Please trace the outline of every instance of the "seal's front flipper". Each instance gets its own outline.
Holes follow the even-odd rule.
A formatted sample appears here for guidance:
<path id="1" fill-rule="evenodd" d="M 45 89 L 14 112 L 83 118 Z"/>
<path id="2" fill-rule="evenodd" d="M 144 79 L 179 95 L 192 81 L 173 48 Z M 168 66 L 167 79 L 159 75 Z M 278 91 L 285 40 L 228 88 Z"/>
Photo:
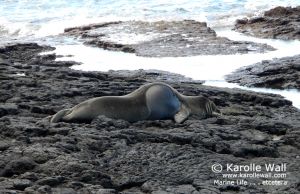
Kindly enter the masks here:
<path id="1" fill-rule="evenodd" d="M 180 110 L 174 115 L 174 119 L 176 123 L 181 123 L 185 121 L 189 117 L 190 113 L 189 109 L 184 105 L 182 103 Z"/>
<path id="2" fill-rule="evenodd" d="M 58 112 L 54 115 L 52 117 L 50 121 L 52 123 L 56 123 L 61 121 L 63 117 L 67 115 L 67 113 L 68 115 L 71 109 L 64 109 Z"/>

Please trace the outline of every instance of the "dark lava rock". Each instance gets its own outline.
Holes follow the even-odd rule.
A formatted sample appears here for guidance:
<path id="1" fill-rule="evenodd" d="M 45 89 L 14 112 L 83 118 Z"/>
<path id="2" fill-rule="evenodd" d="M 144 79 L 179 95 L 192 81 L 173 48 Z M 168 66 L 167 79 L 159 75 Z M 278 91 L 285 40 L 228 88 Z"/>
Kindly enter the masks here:
<path id="1" fill-rule="evenodd" d="M 193 83 L 202 84 L 206 81 L 196 80 L 194 80 L 183 75 L 178 74 L 160 70 L 146 70 L 140 69 L 138 70 L 110 70 L 109 73 L 114 76 L 126 76 L 141 82 L 146 81 L 144 80 L 155 82 L 160 81 L 158 82 L 178 83 L 188 83 L 192 84 Z"/>
<path id="2" fill-rule="evenodd" d="M 13 183 L 13 187 L 17 190 L 24 190 L 26 188 L 31 186 L 32 184 L 32 182 L 30 180 L 26 179 L 15 179 Z"/>
<path id="3" fill-rule="evenodd" d="M 228 82 L 237 83 L 241 85 L 252 87 L 261 87 L 279 89 L 300 89 L 300 55 L 296 55 L 296 56 L 270 60 L 266 60 L 249 66 L 243 67 L 230 74 L 225 77 Z"/>
<path id="4" fill-rule="evenodd" d="M 95 125 L 95 127 L 99 129 L 112 127 L 115 128 L 124 129 L 122 128 L 127 128 L 131 125 L 130 124 L 128 121 L 122 120 L 117 120 L 105 117 L 104 115 L 101 115 L 99 116 L 93 120 L 91 124 Z"/>
<path id="5" fill-rule="evenodd" d="M 36 180 L 36 184 L 43 185 L 48 185 L 53 187 L 54 186 L 58 186 L 56 185 L 62 184 L 65 179 L 64 177 L 59 176 L 57 177 L 48 177 L 41 179 L 37 181 Z"/>
<path id="6" fill-rule="evenodd" d="M 19 112 L 18 109 L 17 105 L 15 104 L 11 104 L 8 103 L 4 104 L 0 104 L 0 117 L 10 114 L 17 114 Z"/>
<path id="7" fill-rule="evenodd" d="M 0 89 L 0 106 L 5 114 L 0 114 L 0 193 L 98 193 L 238 193 L 299 193 L 300 113 L 289 101 L 278 95 L 259 93 L 236 89 L 210 87 L 181 76 L 166 74 L 162 72 L 137 71 L 85 72 L 73 70 L 67 67 L 77 62 L 54 61 L 55 55 L 39 57 L 38 53 L 48 48 L 32 44 L 20 44 L 0 49 L 0 57 L 10 61 L 4 65 L 0 64 L 8 79 L 1 80 Z M 224 115 L 200 120 L 190 118 L 182 124 L 178 124 L 171 120 L 129 122 L 99 116 L 91 123 L 49 123 L 49 116 L 64 108 L 69 108 L 87 99 L 99 96 L 116 95 L 126 95 L 146 83 L 155 81 L 165 81 L 184 95 L 203 95 L 213 100 Z M 215 184 L 214 180 L 227 180 L 211 170 L 212 165 L 217 163 L 223 165 L 228 163 L 243 164 L 288 163 L 288 183 L 279 187 L 270 187 L 258 184 L 245 186 L 227 186 Z M 251 183 L 262 183 L 263 178 L 246 178 Z M 15 76 L 21 69 L 25 76 Z"/>
<path id="8" fill-rule="evenodd" d="M 25 157 L 22 158 L 10 161 L 4 168 L 1 172 L 1 175 L 7 177 L 14 176 L 12 175 L 19 174 L 24 174 L 22 173 L 32 170 L 34 167 L 35 169 L 36 164 L 32 159 Z"/>
<path id="9" fill-rule="evenodd" d="M 27 59 L 28 61 L 26 62 L 32 61 L 34 56 L 38 56 L 36 55 L 41 52 L 46 51 L 54 50 L 54 48 L 49 46 L 41 46 L 35 43 L 23 43 L 21 44 L 14 44 L 2 45 L 0 48 L 0 54 L 5 53 L 5 54 L 9 54 L 10 56 L 6 58 L 9 62 L 12 59 L 14 59 L 14 62 L 25 62 Z"/>
<path id="10" fill-rule="evenodd" d="M 9 148 L 10 146 L 10 144 L 8 142 L 2 141 L 0 143 L 0 151 L 3 151 Z"/>
<path id="11" fill-rule="evenodd" d="M 168 21 L 148 22 L 138 21 L 114 22 L 90 25 L 65 29 L 65 35 L 79 37 L 83 40 L 85 44 L 94 46 L 108 50 L 134 53 L 139 56 L 154 57 L 177 57 L 201 55 L 214 55 L 221 54 L 226 55 L 230 54 L 258 52 L 259 53 L 275 49 L 265 44 L 260 44 L 252 42 L 240 41 L 233 41 L 223 37 L 218 37 L 215 31 L 208 27 L 205 22 L 199 22 L 192 20 L 185 20 L 183 21 Z M 129 38 L 125 40 L 119 40 L 121 36 Z M 140 41 L 131 41 L 139 39 L 135 37 L 142 37 Z"/>
<path id="12" fill-rule="evenodd" d="M 252 156 L 261 157 L 278 157 L 278 153 L 277 150 L 263 145 L 252 144 L 248 144 L 244 145 L 239 143 L 241 142 L 238 142 L 232 145 L 233 152 L 232 150 L 232 152 L 234 156 L 241 157 L 254 157 Z"/>
<path id="13" fill-rule="evenodd" d="M 300 6 L 292 8 L 293 7 L 276 7 L 270 10 L 265 12 L 263 16 L 248 19 L 246 18 L 237 20 L 234 29 L 236 31 L 251 35 L 264 38 L 271 38 L 289 40 L 300 40 L 300 19 L 299 21 L 300 13 Z"/>

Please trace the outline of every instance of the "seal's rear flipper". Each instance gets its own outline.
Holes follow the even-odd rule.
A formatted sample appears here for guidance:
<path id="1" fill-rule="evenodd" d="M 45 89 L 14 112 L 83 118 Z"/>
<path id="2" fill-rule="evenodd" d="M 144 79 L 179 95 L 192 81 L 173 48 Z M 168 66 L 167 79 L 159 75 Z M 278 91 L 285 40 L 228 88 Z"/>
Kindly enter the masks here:
<path id="1" fill-rule="evenodd" d="M 70 111 L 70 109 L 64 109 L 58 112 L 54 115 L 52 117 L 50 121 L 50 123 L 56 123 L 61 121 L 63 117 L 69 113 Z"/>
<path id="2" fill-rule="evenodd" d="M 189 117 L 190 113 L 189 109 L 184 105 L 182 104 L 180 109 L 177 113 L 177 114 L 174 115 L 174 119 L 176 123 L 181 123 L 185 121 Z"/>

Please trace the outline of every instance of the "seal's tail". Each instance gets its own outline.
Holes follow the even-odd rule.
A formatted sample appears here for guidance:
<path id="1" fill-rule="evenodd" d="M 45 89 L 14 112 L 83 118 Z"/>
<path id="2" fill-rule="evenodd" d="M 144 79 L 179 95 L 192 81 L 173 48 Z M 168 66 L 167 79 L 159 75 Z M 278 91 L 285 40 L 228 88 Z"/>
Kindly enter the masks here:
<path id="1" fill-rule="evenodd" d="M 61 121 L 64 116 L 68 114 L 69 111 L 70 113 L 70 109 L 64 109 L 62 110 L 61 110 L 54 115 L 52 117 L 50 121 L 52 123 L 56 123 Z"/>

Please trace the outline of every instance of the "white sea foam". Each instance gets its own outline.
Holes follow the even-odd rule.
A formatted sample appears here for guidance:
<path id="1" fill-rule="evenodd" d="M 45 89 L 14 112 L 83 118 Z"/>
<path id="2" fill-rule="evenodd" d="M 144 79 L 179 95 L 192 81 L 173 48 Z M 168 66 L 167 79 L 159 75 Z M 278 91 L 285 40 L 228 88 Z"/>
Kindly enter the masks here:
<path id="1" fill-rule="evenodd" d="M 229 30 L 220 30 L 218 33 L 234 40 L 250 40 L 256 42 L 267 43 L 277 48 L 277 50 L 261 54 L 249 54 L 227 55 L 210 55 L 186 57 L 172 57 L 156 58 L 140 57 L 130 53 L 114 52 L 100 49 L 92 47 L 88 47 L 81 44 L 71 45 L 59 45 L 54 52 L 61 55 L 72 55 L 72 57 L 63 57 L 58 60 L 73 60 L 81 62 L 83 64 L 71 67 L 78 70 L 91 71 L 125 70 L 131 70 L 146 69 L 144 70 L 155 69 L 181 74 L 196 80 L 215 80 L 215 82 L 208 82 L 211 83 L 218 84 L 222 87 L 227 86 L 237 87 L 237 85 L 231 85 L 224 81 L 224 76 L 241 67 L 249 65 L 265 60 L 300 54 L 300 46 L 299 41 L 288 41 L 255 38 L 251 38 Z M 294 105 L 300 108 L 300 93 L 296 91 L 278 90 L 273 90 L 241 87 L 239 87 L 255 91 L 260 91 L 280 94 L 290 100 L 293 101 Z"/>
<path id="2" fill-rule="evenodd" d="M 218 36 L 225 36 L 235 40 L 243 40 L 268 43 L 279 50 L 261 54 L 229 55 L 184 57 L 172 58 L 152 58 L 138 57 L 133 54 L 107 51 L 95 48 L 87 47 L 80 44 L 76 44 L 68 39 L 64 39 L 50 36 L 62 33 L 65 28 L 99 22 L 137 20 L 148 21 L 193 19 L 199 21 L 207 21 L 208 25 L 214 28 L 232 26 L 237 18 L 247 17 L 260 14 L 264 11 L 279 5 L 284 6 L 296 6 L 300 4 L 300 0 L 288 0 L 284 1 L 276 0 L 265 1 L 261 0 L 206 0 L 202 1 L 192 0 L 164 0 L 142 1 L 121 0 L 117 1 L 113 0 L 104 0 L 100 1 L 92 0 L 81 1 L 77 0 L 50 0 L 36 1 L 21 0 L 17 1 L 3 1 L 0 5 L 0 43 L 16 41 L 35 41 L 39 43 L 43 43 L 50 44 L 57 47 L 56 54 L 73 55 L 73 57 L 63 58 L 62 59 L 81 61 L 82 65 L 74 67 L 75 69 L 106 71 L 112 69 L 116 70 L 123 69 L 135 70 L 138 69 L 155 69 L 168 71 L 182 74 L 189 77 L 200 80 L 213 80 L 224 81 L 223 76 L 240 67 L 248 65 L 265 60 L 298 54 L 300 54 L 300 46 L 299 41 L 279 41 L 246 37 L 228 30 L 217 30 Z M 111 38 L 123 43 L 135 43 L 141 41 L 150 39 L 156 36 L 154 33 L 148 36 L 139 35 L 135 37 L 130 34 L 124 33 L 122 39 L 113 33 Z"/>
<path id="3" fill-rule="evenodd" d="M 263 88 L 257 88 L 253 87 L 249 88 L 250 87 L 239 86 L 238 84 L 225 82 L 226 81 L 206 81 L 203 85 L 220 87 L 229 88 L 237 88 L 245 90 L 258 92 L 267 93 L 278 94 L 293 102 L 293 106 L 298 107 L 296 108 L 300 109 L 300 93 L 296 89 L 284 90 L 275 89 Z"/>
<path id="4" fill-rule="evenodd" d="M 17 73 L 16 76 L 18 76 L 22 77 L 26 76 L 25 73 Z"/>
<path id="5" fill-rule="evenodd" d="M 74 45 L 63 45 L 57 46 L 56 53 L 64 55 L 73 55 L 72 60 L 81 61 L 82 65 L 73 68 L 84 70 L 93 71 L 102 71 L 126 69 L 132 70 L 141 69 L 156 69 L 178 73 L 179 73 L 197 80 L 224 80 L 223 76 L 235 70 L 240 67 L 256 63 L 265 60 L 287 56 L 292 56 L 300 53 L 300 46 L 299 41 L 291 41 L 289 42 L 277 40 L 263 39 L 256 39 L 247 37 L 228 30 L 220 33 L 232 38 L 234 40 L 252 40 L 256 42 L 265 42 L 277 48 L 277 50 L 261 54 L 254 54 L 222 55 L 210 55 L 186 57 L 171 57 L 157 58 L 139 57 L 134 54 L 119 52 L 114 52 L 86 46 L 80 44 Z"/>
<path id="6" fill-rule="evenodd" d="M 0 36 L 2 33 L 1 26 L 9 36 L 21 39 L 33 37 L 43 37 L 51 35 L 56 35 L 63 32 L 64 28 L 92 23 L 123 20 L 140 20 L 144 21 L 171 20 L 176 20 L 191 19 L 208 22 L 210 26 L 215 27 L 222 26 L 229 26 L 233 25 L 235 19 L 247 16 L 257 15 L 277 5 L 288 6 L 295 6 L 300 4 L 300 0 L 292 0 L 282 1 L 276 0 L 266 1 L 258 0 L 254 1 L 250 0 L 243 1 L 237 0 L 207 0 L 203 1 L 191 0 L 179 0 L 175 1 L 171 0 L 137 1 L 125 0 L 118 0 L 120 1 L 108 0 L 99 1 L 91 0 L 82 1 L 76 0 L 68 0 L 64 1 L 56 0 L 31 1 L 23 0 L 17 1 L 5 1 L 0 3 Z"/>

